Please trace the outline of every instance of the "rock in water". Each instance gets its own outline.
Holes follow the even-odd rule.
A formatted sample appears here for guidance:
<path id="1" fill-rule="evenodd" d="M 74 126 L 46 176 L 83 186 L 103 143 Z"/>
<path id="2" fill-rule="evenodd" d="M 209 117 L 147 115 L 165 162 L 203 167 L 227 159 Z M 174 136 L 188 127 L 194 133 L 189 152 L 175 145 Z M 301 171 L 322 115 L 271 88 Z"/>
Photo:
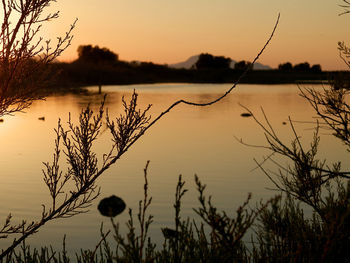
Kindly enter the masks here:
<path id="1" fill-rule="evenodd" d="M 250 117 L 253 115 L 250 113 L 243 113 L 242 112 L 241 117 Z"/>
<path id="2" fill-rule="evenodd" d="M 102 199 L 99 204 L 98 207 L 99 212 L 104 216 L 110 217 L 114 217 L 118 215 L 124 211 L 126 207 L 126 205 L 124 201 L 120 198 L 114 195 L 110 196 L 110 197 Z"/>

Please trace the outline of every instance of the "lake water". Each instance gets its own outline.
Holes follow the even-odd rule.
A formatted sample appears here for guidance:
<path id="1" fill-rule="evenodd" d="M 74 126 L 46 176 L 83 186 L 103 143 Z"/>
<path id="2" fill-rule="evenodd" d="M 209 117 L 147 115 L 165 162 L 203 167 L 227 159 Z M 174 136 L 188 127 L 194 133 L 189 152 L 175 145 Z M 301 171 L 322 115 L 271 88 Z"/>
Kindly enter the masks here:
<path id="1" fill-rule="evenodd" d="M 234 138 L 242 138 L 245 142 L 256 145 L 264 145 L 264 134 L 252 118 L 243 118 L 240 114 L 247 111 L 239 104 L 249 107 L 262 120 L 261 107 L 262 107 L 276 131 L 284 141 L 289 142 L 293 136 L 290 126 L 282 123 L 288 121 L 288 116 L 297 121 L 313 121 L 314 113 L 308 103 L 298 95 L 299 91 L 297 85 L 239 85 L 231 94 L 218 103 L 209 107 L 193 107 L 180 104 L 155 125 L 110 169 L 103 174 L 97 182 L 101 189 L 101 195 L 93 204 L 88 213 L 69 218 L 50 222 L 28 240 L 27 244 L 37 247 L 50 244 L 57 249 L 61 248 L 63 236 L 67 235 L 66 242 L 71 254 L 81 248 L 93 249 L 98 241 L 100 225 L 103 221 L 106 229 L 110 227 L 109 220 L 101 216 L 96 209 L 99 200 L 113 194 L 121 197 L 136 215 L 139 201 L 143 198 L 143 169 L 147 161 L 150 160 L 148 175 L 150 195 L 154 198 L 149 212 L 154 215 L 154 222 L 151 228 L 152 238 L 158 242 L 162 239 L 161 227 L 173 227 L 174 211 L 173 207 L 175 187 L 179 174 L 183 175 L 188 193 L 184 196 L 182 213 L 183 217 L 196 216 L 192 209 L 198 207 L 197 194 L 194 182 L 195 173 L 207 186 L 207 194 L 213 196 L 213 203 L 231 214 L 246 198 L 249 191 L 253 194 L 252 208 L 259 199 L 267 200 L 275 194 L 271 189 L 272 184 L 256 166 L 254 159 L 260 160 L 269 153 L 261 149 L 244 146 Z M 40 218 L 41 204 L 49 204 L 49 195 L 42 178 L 43 162 L 52 161 L 55 135 L 54 133 L 59 117 L 65 125 L 70 112 L 75 121 L 83 107 L 89 104 L 96 110 L 103 98 L 96 87 L 87 87 L 88 92 L 84 95 L 70 94 L 50 97 L 43 101 L 36 101 L 26 112 L 4 117 L 4 122 L 0 123 L 0 157 L 1 176 L 0 193 L 0 218 L 4 221 L 8 213 L 12 213 L 15 223 L 25 218 L 29 221 Z M 152 104 L 151 115 L 156 116 L 174 102 L 181 98 L 197 102 L 208 102 L 226 91 L 231 86 L 226 84 L 153 84 L 147 85 L 113 86 L 103 87 L 102 92 L 108 94 L 106 103 L 110 116 L 117 116 L 121 111 L 121 96 L 129 98 L 134 88 L 139 94 L 140 107 L 145 108 L 147 104 Z M 325 132 L 324 133 L 320 148 L 321 157 L 326 157 L 332 160 L 345 160 L 345 151 L 339 151 L 340 143 Z M 110 138 L 105 130 L 95 148 L 99 158 L 108 149 Z M 296 129 L 306 142 L 312 135 L 314 124 L 306 124 L 296 123 Z M 125 212 L 117 218 L 123 231 L 128 216 Z M 2 240 L 0 244 L 4 248 L 11 240 Z M 266 168 L 274 168 L 269 163 Z M 44 121 L 38 118 L 45 117 Z"/>

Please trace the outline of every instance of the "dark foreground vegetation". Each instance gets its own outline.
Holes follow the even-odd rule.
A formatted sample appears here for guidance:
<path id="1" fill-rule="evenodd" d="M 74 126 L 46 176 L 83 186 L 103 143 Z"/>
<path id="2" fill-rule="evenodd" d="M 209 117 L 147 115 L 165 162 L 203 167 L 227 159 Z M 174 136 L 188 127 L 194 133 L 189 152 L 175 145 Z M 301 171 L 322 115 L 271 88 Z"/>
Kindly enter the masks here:
<path id="1" fill-rule="evenodd" d="M 74 259 L 68 257 L 64 240 L 62 251 L 54 251 L 50 248 L 30 249 L 27 238 L 41 230 L 42 226 L 58 219 L 63 220 L 86 211 L 100 194 L 97 182 L 99 177 L 114 164 L 156 123 L 179 104 L 201 107 L 209 106 L 225 98 L 236 86 L 238 81 L 223 95 L 212 101 L 198 103 L 182 100 L 177 101 L 153 120 L 148 113 L 150 106 L 141 111 L 137 104 L 138 95 L 134 92 L 128 103 L 123 99 L 124 113 L 116 117 L 107 115 L 103 101 L 98 111 L 94 113 L 89 107 L 83 109 L 76 124 L 70 118 L 66 128 L 59 120 L 55 133 L 56 137 L 52 161 L 44 163 L 43 178 L 49 193 L 49 204 L 42 207 L 42 211 L 33 222 L 13 221 L 10 213 L 0 226 L 0 238 L 13 238 L 9 247 L 1 249 L 0 262 L 245 262 L 350 262 L 350 172 L 342 169 L 340 161 L 332 163 L 318 158 L 319 130 L 324 129 L 341 141 L 343 146 L 350 152 L 350 106 L 348 102 L 350 91 L 346 74 L 340 74 L 323 90 L 301 89 L 301 95 L 311 106 L 318 118 L 314 125 L 314 137 L 305 147 L 296 131 L 294 122 L 290 120 L 289 126 L 294 135 L 290 143 L 282 142 L 264 113 L 263 120 L 259 120 L 254 113 L 246 109 L 265 135 L 266 144 L 261 146 L 270 151 L 269 155 L 257 165 L 274 184 L 278 194 L 256 205 L 250 205 L 250 193 L 246 202 L 237 208 L 233 216 L 224 211 L 218 211 L 205 193 L 205 185 L 195 176 L 196 187 L 198 192 L 198 206 L 195 210 L 200 219 L 181 218 L 181 199 L 187 193 L 181 175 L 175 188 L 175 200 L 173 206 L 175 210 L 174 224 L 163 230 L 164 242 L 162 247 L 156 247 L 148 231 L 154 219 L 147 211 L 153 202 L 148 191 L 147 164 L 144 170 L 144 199 L 139 202 L 139 208 L 135 216 L 129 209 L 130 218 L 126 225 L 127 233 L 122 235 L 115 218 L 127 207 L 122 198 L 115 196 L 102 199 L 98 207 L 102 215 L 110 217 L 111 225 L 101 227 L 101 239 L 96 241 L 96 248 L 92 250 L 81 250 Z M 46 68 L 69 45 L 74 24 L 63 38 L 58 39 L 58 48 L 50 48 L 50 42 L 46 42 L 47 48 L 40 48 L 40 42 L 32 46 L 32 39 L 39 31 L 41 23 L 57 18 L 58 13 L 42 17 L 42 12 L 54 0 L 26 1 L 9 0 L 2 2 L 3 19 L 1 35 L 0 116 L 12 114 L 29 107 L 34 100 L 42 98 L 41 89 L 43 84 L 54 75 L 46 74 Z M 96 75 L 92 79 L 80 77 L 83 85 L 98 80 L 97 84 L 105 84 L 108 79 L 106 74 L 113 68 L 117 65 L 132 66 L 118 61 L 117 55 L 102 49 L 104 61 L 114 62 L 110 65 L 105 65 L 94 59 L 94 53 L 101 55 L 101 51 L 92 47 L 79 49 L 80 60 L 65 66 L 86 65 L 86 70 L 97 69 Z M 112 143 L 100 160 L 92 149 L 102 130 L 110 133 Z M 343 59 L 350 67 L 350 49 L 341 42 L 339 48 Z M 251 65 L 255 63 L 271 41 L 278 24 L 279 17 L 271 35 Z M 69 71 L 56 64 L 61 73 L 60 81 L 69 80 Z M 276 172 L 265 170 L 264 164 L 270 161 L 276 165 Z M 155 67 L 161 72 L 165 67 L 142 63 L 134 67 Z M 227 65 L 227 59 L 214 59 L 216 65 Z M 212 69 L 196 69 L 201 74 L 217 71 Z M 344 0 L 345 14 L 350 11 L 350 3 Z M 247 69 L 240 74 L 238 80 L 242 80 L 250 68 L 249 64 Z M 68 168 L 62 171 L 60 164 L 63 158 Z M 125 81 L 133 77 L 126 71 Z M 307 74 L 316 74 L 316 67 Z M 296 75 L 297 68 L 291 70 Z M 245 241 L 248 236 L 252 242 Z"/>

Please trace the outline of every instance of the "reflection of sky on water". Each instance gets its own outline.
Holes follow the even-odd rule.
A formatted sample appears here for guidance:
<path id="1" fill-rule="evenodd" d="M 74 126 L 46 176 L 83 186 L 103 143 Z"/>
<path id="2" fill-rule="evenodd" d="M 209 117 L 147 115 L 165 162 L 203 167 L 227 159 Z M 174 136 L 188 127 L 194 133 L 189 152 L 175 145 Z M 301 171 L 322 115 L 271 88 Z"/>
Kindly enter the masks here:
<path id="1" fill-rule="evenodd" d="M 68 219 L 55 221 L 44 226 L 39 233 L 33 236 L 30 240 L 33 245 L 43 245 L 52 244 L 57 248 L 61 248 L 63 235 L 67 233 L 67 246 L 73 249 L 86 248 L 94 248 L 98 240 L 100 223 L 104 222 L 106 228 L 110 227 L 109 222 L 98 214 L 96 207 L 99 199 L 114 194 L 123 198 L 128 206 L 137 213 L 138 200 L 142 199 L 143 187 L 143 169 L 147 160 L 151 160 L 149 171 L 149 188 L 154 200 L 149 211 L 156 217 L 150 232 L 157 241 L 162 235 L 159 227 L 172 227 L 174 211 L 172 207 L 178 174 L 182 174 L 189 192 L 185 196 L 183 206 L 183 217 L 195 215 L 191 208 L 198 206 L 193 177 L 196 173 L 207 186 L 207 195 L 213 195 L 213 202 L 221 209 L 235 209 L 245 200 L 248 192 L 252 192 L 254 200 L 267 199 L 275 193 L 265 189 L 272 186 L 268 180 L 255 166 L 253 158 L 260 160 L 268 153 L 260 149 L 247 147 L 239 143 L 234 137 L 242 138 L 245 142 L 258 145 L 263 143 L 264 136 L 252 118 L 243 118 L 239 115 L 245 111 L 239 104 L 246 106 L 263 119 L 260 109 L 262 106 L 275 130 L 286 142 L 290 141 L 292 134 L 289 126 L 281 124 L 290 116 L 294 120 L 308 121 L 313 115 L 311 108 L 298 94 L 297 86 L 292 85 L 240 85 L 226 99 L 210 107 L 192 107 L 181 104 L 150 129 L 148 133 L 135 144 L 114 167 L 107 171 L 97 182 L 101 187 L 102 195 L 92 206 L 91 212 Z M 67 122 L 69 111 L 75 123 L 81 108 L 90 105 L 93 109 L 97 109 L 104 95 L 97 93 L 98 88 L 94 87 L 85 94 L 72 94 L 50 97 L 45 101 L 36 101 L 26 114 L 19 113 L 12 117 L 5 117 L 4 122 L 0 124 L 0 162 L 1 168 L 0 201 L 0 215 L 3 220 L 10 211 L 16 219 L 30 219 L 39 218 L 41 211 L 41 204 L 49 204 L 48 192 L 42 179 L 42 162 L 51 161 L 54 144 L 54 129 L 57 125 L 57 120 L 61 117 L 63 125 Z M 139 97 L 140 107 L 145 108 L 148 104 L 152 104 L 151 114 L 154 117 L 178 99 L 182 98 L 195 101 L 204 102 L 215 98 L 231 85 L 193 84 L 156 84 L 152 85 L 139 85 L 102 87 L 102 92 L 107 92 L 106 106 L 111 116 L 118 116 L 121 112 L 121 98 L 124 94 L 127 100 L 134 88 L 140 93 Z M 335 160 L 346 160 L 345 151 L 338 151 L 339 143 L 327 135 L 321 143 L 321 155 L 322 149 L 331 154 L 322 156 Z M 109 150 L 111 139 L 108 132 L 104 132 L 94 148 L 101 159 L 103 153 Z M 297 124 L 296 128 L 305 141 L 312 136 L 311 124 Z M 127 213 L 123 213 L 119 218 L 122 230 L 127 219 Z M 37 120 L 45 115 L 45 121 Z M 62 161 L 63 168 L 66 162 Z"/>

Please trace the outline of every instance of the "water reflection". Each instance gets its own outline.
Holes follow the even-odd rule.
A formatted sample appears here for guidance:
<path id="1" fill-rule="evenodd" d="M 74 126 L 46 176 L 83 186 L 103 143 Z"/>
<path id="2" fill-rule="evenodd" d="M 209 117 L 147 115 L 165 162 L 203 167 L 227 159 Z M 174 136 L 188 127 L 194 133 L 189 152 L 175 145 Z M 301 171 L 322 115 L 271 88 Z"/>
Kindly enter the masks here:
<path id="1" fill-rule="evenodd" d="M 244 105 L 254 112 L 259 112 L 262 106 L 271 123 L 283 139 L 289 141 L 292 134 L 289 125 L 284 125 L 290 115 L 294 120 L 309 120 L 313 115 L 311 108 L 298 94 L 298 88 L 293 85 L 241 85 L 222 101 L 210 107 L 193 107 L 181 104 L 150 129 L 148 133 L 130 149 L 117 164 L 105 173 L 97 183 L 101 186 L 102 196 L 116 195 L 122 197 L 128 207 L 138 210 L 138 200 L 142 199 L 143 169 L 147 160 L 151 160 L 149 171 L 149 186 L 153 201 L 150 211 L 155 217 L 155 222 L 152 226 L 151 231 L 153 237 L 160 240 L 162 236 L 161 228 L 168 227 L 172 228 L 174 212 L 172 206 L 178 175 L 182 174 L 189 190 L 184 199 L 183 217 L 194 215 L 192 208 L 198 206 L 193 177 L 197 173 L 202 181 L 208 185 L 207 193 L 213 195 L 213 202 L 221 209 L 233 209 L 245 200 L 248 192 L 252 192 L 256 200 L 269 198 L 273 193 L 265 188 L 271 187 L 271 183 L 255 166 L 253 158 L 259 158 L 267 153 L 260 149 L 246 147 L 235 140 L 234 136 L 252 144 L 262 144 L 265 137 L 252 118 L 242 118 L 241 114 L 246 111 L 238 104 Z M 118 116 L 122 110 L 122 95 L 129 99 L 134 89 L 140 93 L 139 106 L 144 109 L 152 103 L 151 114 L 154 118 L 179 98 L 202 103 L 212 100 L 224 92 L 231 85 L 187 84 L 155 84 L 153 85 L 138 85 L 102 87 L 102 94 L 98 94 L 98 87 L 89 87 L 87 93 L 55 96 L 34 103 L 27 113 L 5 118 L 0 127 L 0 165 L 1 169 L 0 200 L 9 200 L 0 204 L 0 216 L 4 219 L 10 211 L 16 220 L 40 218 L 41 204 L 48 203 L 48 192 L 42 180 L 42 162 L 51 161 L 54 147 L 54 130 L 60 117 L 65 124 L 70 113 L 75 123 L 82 108 L 89 105 L 96 111 L 107 92 L 106 105 L 110 116 Z M 104 221 L 107 226 L 109 221 L 100 216 L 96 208 L 99 200 L 95 200 L 91 212 L 68 219 L 50 223 L 28 241 L 35 246 L 51 244 L 60 249 L 63 235 L 67 233 L 67 247 L 73 249 L 94 248 L 98 239 L 100 223 Z M 103 153 L 109 150 L 111 137 L 105 130 L 95 148 L 97 155 L 101 158 Z M 337 150 L 339 144 L 327 137 L 327 151 L 332 153 L 333 158 L 341 160 L 345 154 Z M 309 124 L 300 124 L 297 128 L 301 135 L 306 139 L 312 136 Z M 127 218 L 127 212 L 118 216 L 122 227 Z M 39 121 L 39 117 L 44 117 L 46 121 Z"/>

